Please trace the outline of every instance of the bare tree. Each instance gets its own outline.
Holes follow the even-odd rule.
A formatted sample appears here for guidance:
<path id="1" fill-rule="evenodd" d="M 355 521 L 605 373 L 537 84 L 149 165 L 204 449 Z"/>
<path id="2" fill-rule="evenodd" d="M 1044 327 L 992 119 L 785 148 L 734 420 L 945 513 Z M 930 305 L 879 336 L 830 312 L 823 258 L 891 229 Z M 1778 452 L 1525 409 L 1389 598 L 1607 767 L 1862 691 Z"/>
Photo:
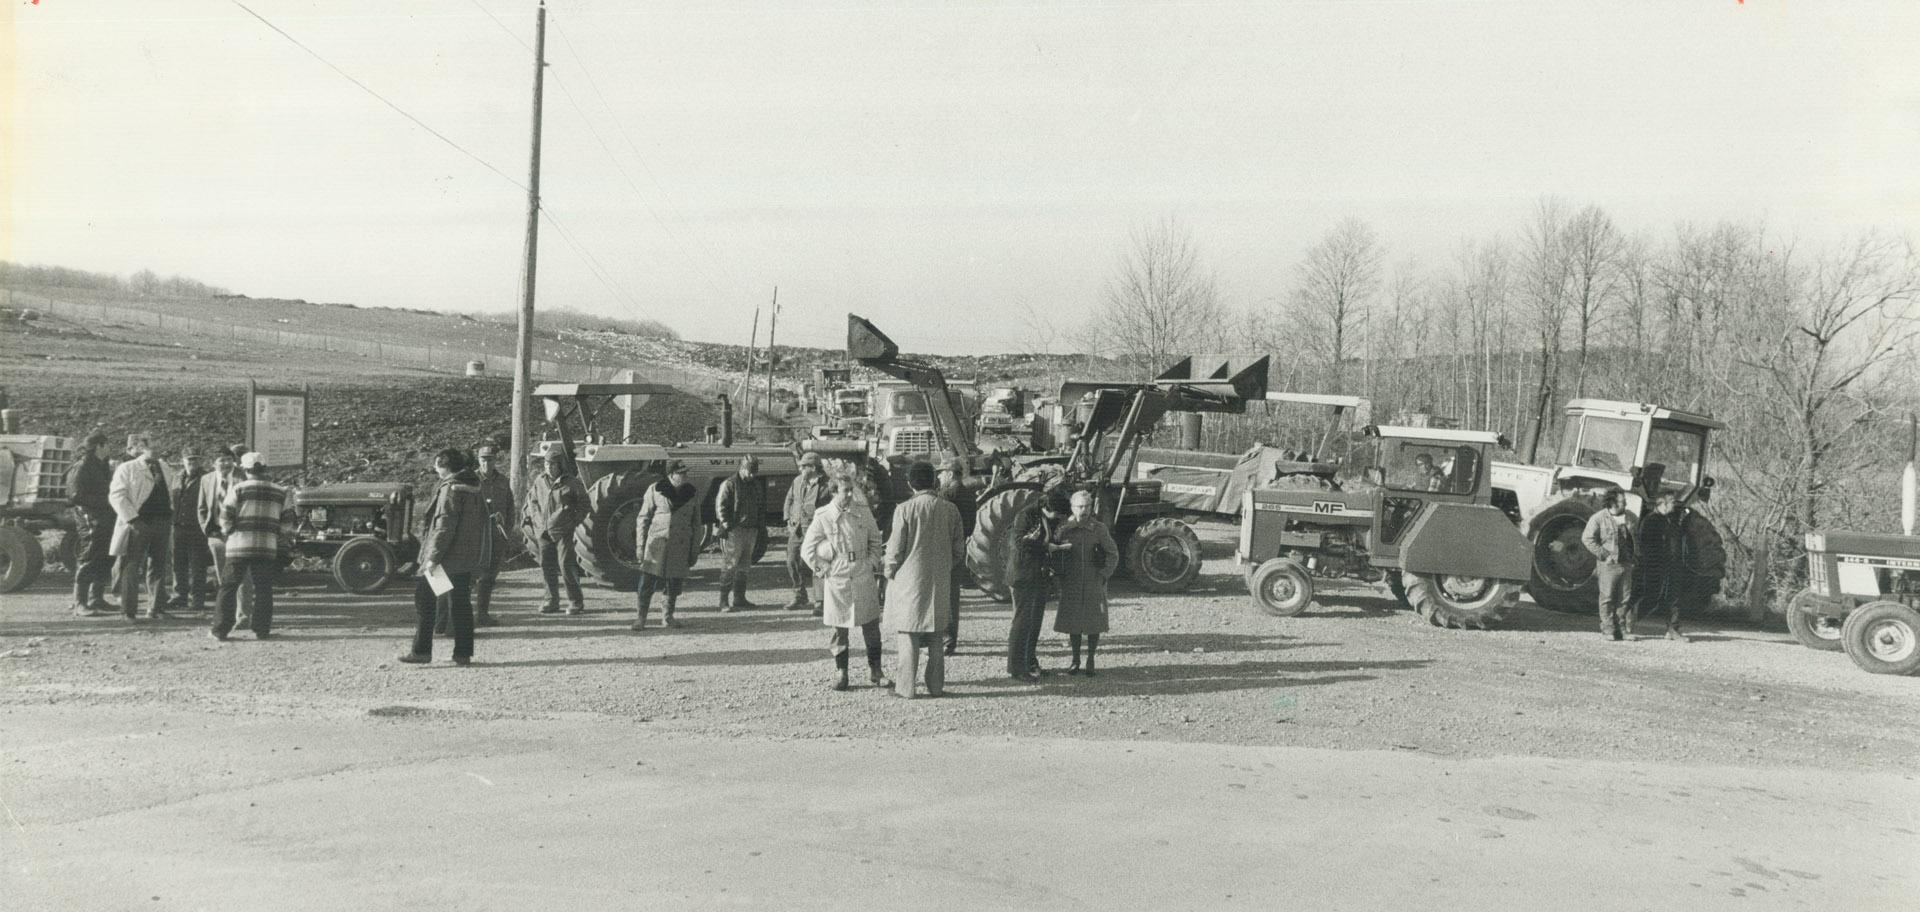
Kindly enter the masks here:
<path id="1" fill-rule="evenodd" d="M 1576 396 L 1584 396 L 1591 336 L 1611 298 L 1616 266 L 1625 242 L 1605 212 L 1596 206 L 1588 205 L 1575 214 L 1564 226 L 1561 252 L 1565 259 L 1568 309 L 1577 333 L 1578 354 L 1576 359 L 1574 387 Z"/>
<path id="2" fill-rule="evenodd" d="M 1121 356 L 1142 373 L 1157 371 L 1192 348 L 1220 312 L 1215 280 L 1202 264 L 1190 231 L 1171 216 L 1135 232 L 1108 283 L 1100 310 L 1101 332 Z"/>
<path id="3" fill-rule="evenodd" d="M 1344 366 L 1350 354 L 1352 335 L 1363 331 L 1371 301 L 1380 283 L 1383 254 L 1373 230 L 1357 219 L 1349 218 L 1337 225 L 1309 250 L 1299 269 L 1299 283 L 1293 296 L 1293 309 L 1308 330 L 1306 335 L 1326 363 L 1332 392 L 1344 392 Z"/>
<path id="4" fill-rule="evenodd" d="M 1065 334 L 1053 317 L 1033 304 L 1031 300 L 1022 296 L 1014 302 L 1019 309 L 1026 339 L 1030 344 L 1029 353 L 1050 359 L 1053 354 L 1052 350 Z"/>
<path id="5" fill-rule="evenodd" d="M 1524 289 L 1520 304 L 1533 332 L 1538 359 L 1538 380 L 1527 453 L 1530 460 L 1536 457 L 1540 441 L 1549 431 L 1549 422 L 1557 392 L 1559 364 L 1571 282 L 1570 265 L 1566 250 L 1568 218 L 1563 204 L 1551 198 L 1540 201 L 1527 231 L 1524 255 Z"/>

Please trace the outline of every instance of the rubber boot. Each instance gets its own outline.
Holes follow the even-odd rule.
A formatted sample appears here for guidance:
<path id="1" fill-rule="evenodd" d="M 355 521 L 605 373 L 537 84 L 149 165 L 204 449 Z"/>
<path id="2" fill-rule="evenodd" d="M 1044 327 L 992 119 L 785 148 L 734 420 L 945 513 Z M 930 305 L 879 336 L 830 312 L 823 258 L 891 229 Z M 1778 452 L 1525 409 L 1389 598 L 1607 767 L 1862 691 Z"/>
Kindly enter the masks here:
<path id="1" fill-rule="evenodd" d="M 836 670 L 831 687 L 835 691 L 845 691 L 849 689 L 849 666 L 848 655 L 846 651 L 841 651 L 834 655 Z"/>
<path id="2" fill-rule="evenodd" d="M 490 614 L 490 605 L 492 593 L 491 586 L 483 588 L 475 586 L 472 596 L 474 620 L 475 627 L 492 626 L 498 626 L 498 621 Z"/>
<path id="3" fill-rule="evenodd" d="M 674 615 L 678 597 L 677 593 L 670 592 L 666 597 L 664 609 L 663 626 L 667 628 L 673 628 L 677 626 Z"/>
<path id="4" fill-rule="evenodd" d="M 719 610 L 723 612 L 731 612 L 733 609 L 732 596 L 733 586 L 731 582 L 723 579 L 719 599 Z"/>
<path id="5" fill-rule="evenodd" d="M 651 593 L 644 593 L 637 596 L 637 606 L 636 619 L 630 628 L 634 631 L 641 631 L 646 629 L 648 617 L 650 611 Z"/>
<path id="6" fill-rule="evenodd" d="M 733 601 L 734 607 L 741 609 L 756 607 L 747 598 L 747 583 L 743 575 L 734 582 L 734 592 Z"/>

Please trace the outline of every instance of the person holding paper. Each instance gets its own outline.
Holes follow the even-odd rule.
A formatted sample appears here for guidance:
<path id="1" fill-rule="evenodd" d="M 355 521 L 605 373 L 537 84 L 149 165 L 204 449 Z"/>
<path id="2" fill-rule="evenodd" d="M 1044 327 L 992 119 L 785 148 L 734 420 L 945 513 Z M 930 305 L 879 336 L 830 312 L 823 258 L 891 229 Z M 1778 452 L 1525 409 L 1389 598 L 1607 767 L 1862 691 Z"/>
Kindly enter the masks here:
<path id="1" fill-rule="evenodd" d="M 420 550 L 420 570 L 414 593 L 417 625 L 411 651 L 398 657 L 399 662 L 422 665 L 430 661 L 437 604 L 442 597 L 449 601 L 451 627 L 454 639 L 452 661 L 458 665 L 469 665 L 473 652 L 474 628 L 470 592 L 475 573 L 491 563 L 493 542 L 489 509 L 479 489 L 479 481 L 460 449 L 442 449 L 435 457 L 434 469 L 441 480 L 426 511 Z"/>

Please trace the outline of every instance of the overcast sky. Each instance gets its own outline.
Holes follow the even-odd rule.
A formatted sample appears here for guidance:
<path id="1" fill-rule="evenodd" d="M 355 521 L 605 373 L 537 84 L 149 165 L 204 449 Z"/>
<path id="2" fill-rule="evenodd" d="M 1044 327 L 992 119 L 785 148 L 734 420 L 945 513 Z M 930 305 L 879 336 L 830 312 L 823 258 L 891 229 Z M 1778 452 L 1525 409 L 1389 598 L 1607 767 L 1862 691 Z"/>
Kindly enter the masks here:
<path id="1" fill-rule="evenodd" d="M 782 341 L 839 346 L 847 310 L 871 317 L 910 350 L 1023 350 L 1023 304 L 1070 324 L 1091 311 L 1130 231 L 1169 214 L 1188 225 L 1232 304 L 1273 302 L 1285 292 L 1302 251 L 1344 216 L 1371 223 L 1393 256 L 1441 266 L 1461 240 L 1513 232 L 1542 195 L 1602 205 L 1626 228 L 1664 235 L 1677 221 L 1752 220 L 1815 242 L 1872 227 L 1920 236 L 1920 2 L 1690 2 L 852 3 L 554 1 L 549 10 L 543 201 L 556 222 L 541 225 L 539 302 L 658 319 L 696 340 L 745 341 L 754 308 L 780 287 Z M 231 2 L 204 0 L 5 0 L 0 48 L 5 97 L 0 258 L 123 273 L 149 266 L 257 295 L 455 310 L 507 310 L 517 305 L 524 225 L 535 3 L 518 0 L 246 0 L 251 9 L 470 154 L 445 144 Z"/>

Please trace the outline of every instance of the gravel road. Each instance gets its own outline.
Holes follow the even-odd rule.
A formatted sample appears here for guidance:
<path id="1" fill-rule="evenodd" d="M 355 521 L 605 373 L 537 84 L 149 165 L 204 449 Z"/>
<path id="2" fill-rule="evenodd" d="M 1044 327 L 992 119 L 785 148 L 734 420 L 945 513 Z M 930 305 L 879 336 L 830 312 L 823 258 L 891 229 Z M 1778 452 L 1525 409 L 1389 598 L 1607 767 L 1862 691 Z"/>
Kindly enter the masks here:
<path id="1" fill-rule="evenodd" d="M 1691 643 L 1666 642 L 1650 624 L 1628 643 L 1604 641 L 1587 620 L 1522 606 L 1496 631 L 1448 631 L 1425 626 L 1364 585 L 1323 595 L 1320 609 L 1289 620 L 1251 614 L 1223 525 L 1207 525 L 1208 567 L 1196 591 L 1175 597 L 1118 593 L 1097 679 L 1051 675 L 1035 686 L 1011 681 L 1002 673 L 1009 609 L 970 591 L 963 607 L 961 655 L 949 661 L 950 699 L 897 702 L 868 687 L 832 694 L 825 632 L 810 615 L 769 609 L 717 614 L 709 568 L 694 581 L 678 629 L 630 633 L 632 595 L 590 588 L 588 615 L 539 618 L 537 572 L 509 573 L 496 604 L 505 625 L 482 630 L 473 667 L 398 665 L 411 623 L 411 603 L 399 587 L 376 597 L 343 597 L 318 578 L 301 579 L 280 599 L 275 640 L 212 642 L 197 619 L 154 623 L 70 617 L 51 581 L 8 598 L 0 632 L 1 704 L 160 705 L 261 716 L 431 711 L 528 718 L 589 712 L 680 732 L 784 737 L 910 737 L 930 732 L 1393 750 L 1447 757 L 1515 756 L 1890 771 L 1905 770 L 1920 752 L 1920 680 L 1866 675 L 1840 655 L 1805 650 L 1783 633 L 1715 624 L 1693 627 Z M 783 574 L 770 558 L 754 571 L 754 601 L 779 604 Z M 1047 633 L 1042 662 L 1064 666 L 1064 637 Z"/>

